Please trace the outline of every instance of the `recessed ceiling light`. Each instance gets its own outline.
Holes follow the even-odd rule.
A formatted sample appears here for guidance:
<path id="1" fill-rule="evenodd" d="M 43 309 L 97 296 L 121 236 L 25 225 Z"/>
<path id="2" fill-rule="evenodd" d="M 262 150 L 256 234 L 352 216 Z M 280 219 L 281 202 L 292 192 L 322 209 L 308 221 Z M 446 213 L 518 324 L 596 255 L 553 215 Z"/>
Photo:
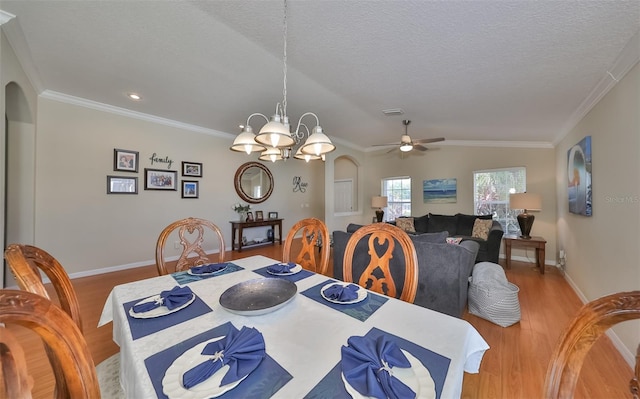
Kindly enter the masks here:
<path id="1" fill-rule="evenodd" d="M 135 101 L 139 101 L 141 100 L 141 96 L 135 93 L 128 93 L 127 95 L 130 99 Z"/>

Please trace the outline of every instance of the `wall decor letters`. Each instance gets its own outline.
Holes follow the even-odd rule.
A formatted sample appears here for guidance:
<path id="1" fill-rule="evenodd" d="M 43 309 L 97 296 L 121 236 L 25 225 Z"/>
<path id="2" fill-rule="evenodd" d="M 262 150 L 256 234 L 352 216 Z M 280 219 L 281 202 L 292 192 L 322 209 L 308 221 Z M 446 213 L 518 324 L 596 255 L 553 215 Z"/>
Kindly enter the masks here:
<path id="1" fill-rule="evenodd" d="M 293 192 L 298 192 L 305 193 L 308 185 L 308 182 L 302 182 L 302 180 L 301 176 L 295 176 L 293 179 Z"/>
<path id="2" fill-rule="evenodd" d="M 149 159 L 151 162 L 151 166 L 153 166 L 154 162 L 167 164 L 167 168 L 170 169 L 174 161 L 168 158 L 170 157 L 166 156 L 163 158 L 159 157 L 156 153 L 153 153 L 151 157 Z"/>

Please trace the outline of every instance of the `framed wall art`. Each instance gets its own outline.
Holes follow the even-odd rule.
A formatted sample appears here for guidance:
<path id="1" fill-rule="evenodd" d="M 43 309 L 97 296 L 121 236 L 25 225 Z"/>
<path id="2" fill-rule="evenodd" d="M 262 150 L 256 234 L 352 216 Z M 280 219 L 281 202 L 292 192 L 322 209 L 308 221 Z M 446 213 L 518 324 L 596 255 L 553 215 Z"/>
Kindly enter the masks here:
<path id="1" fill-rule="evenodd" d="M 138 177 L 111 176 L 107 176 L 107 194 L 138 194 Z"/>
<path id="2" fill-rule="evenodd" d="M 190 162 L 184 162 L 183 160 L 182 165 L 182 176 L 201 177 L 202 177 L 202 163 Z"/>
<path id="3" fill-rule="evenodd" d="M 263 211 L 256 211 L 255 219 L 258 221 L 260 221 L 264 219 L 263 215 Z"/>
<path id="4" fill-rule="evenodd" d="M 277 219 L 278 217 L 278 212 L 269 212 L 268 215 L 269 219 Z"/>
<path id="5" fill-rule="evenodd" d="M 114 149 L 114 171 L 122 171 L 131 172 L 138 173 L 139 155 L 138 151 L 133 151 L 121 149 Z"/>
<path id="6" fill-rule="evenodd" d="M 182 183 L 182 198 L 198 198 L 199 196 L 199 186 L 198 181 L 191 181 L 183 180 Z"/>
<path id="7" fill-rule="evenodd" d="M 591 142 L 591 136 L 586 136 L 579 142 L 569 149 L 567 156 L 568 198 L 568 205 L 570 213 L 586 216 L 592 216 L 592 165 Z"/>
<path id="8" fill-rule="evenodd" d="M 423 180 L 423 203 L 457 203 L 457 178 L 451 178 L 449 179 L 443 179 Z"/>
<path id="9" fill-rule="evenodd" d="M 177 186 L 176 182 L 177 176 L 177 171 L 163 170 L 151 169 L 145 168 L 145 190 L 170 190 L 177 191 Z"/>

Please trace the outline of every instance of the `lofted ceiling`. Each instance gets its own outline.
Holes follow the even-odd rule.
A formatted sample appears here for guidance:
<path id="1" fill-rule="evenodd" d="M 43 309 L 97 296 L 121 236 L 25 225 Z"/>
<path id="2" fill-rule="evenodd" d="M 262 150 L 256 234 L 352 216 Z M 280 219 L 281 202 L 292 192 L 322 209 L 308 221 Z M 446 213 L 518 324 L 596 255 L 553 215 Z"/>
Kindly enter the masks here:
<path id="1" fill-rule="evenodd" d="M 583 114 L 598 88 L 610 86 L 637 61 L 640 25 L 640 1 L 492 1 L 288 0 L 288 42 L 287 109 L 293 125 L 306 110 L 316 113 L 325 132 L 337 142 L 367 149 L 373 144 L 398 141 L 404 130 L 401 120 L 412 119 L 410 133 L 415 138 L 444 137 L 449 141 L 482 141 L 550 144 L 557 141 Z M 253 111 L 272 115 L 283 93 L 283 1 L 262 0 L 158 1 L 0 1 L 0 10 L 17 16 L 2 26 L 11 44 L 39 93 L 80 98 L 222 133 L 235 134 Z M 405 115 L 385 116 L 381 110 L 400 107 Z M 140 93 L 142 100 L 134 103 L 125 96 L 130 92 Z M 257 118 L 251 122 L 259 130 L 261 123 Z"/>

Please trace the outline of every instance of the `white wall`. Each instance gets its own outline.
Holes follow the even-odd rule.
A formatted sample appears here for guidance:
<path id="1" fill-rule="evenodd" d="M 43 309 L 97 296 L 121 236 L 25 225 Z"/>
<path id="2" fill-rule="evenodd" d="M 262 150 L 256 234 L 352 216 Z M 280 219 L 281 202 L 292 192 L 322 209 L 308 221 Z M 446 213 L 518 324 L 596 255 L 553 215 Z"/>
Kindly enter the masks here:
<path id="1" fill-rule="evenodd" d="M 640 67 L 638 64 L 600 101 L 558 145 L 556 151 L 556 184 L 558 195 L 558 246 L 567 252 L 566 269 L 567 277 L 585 301 L 589 301 L 611 293 L 640 289 Z M 567 151 L 586 136 L 592 136 L 592 180 L 593 216 L 587 217 L 569 213 L 567 201 Z M 640 322 L 635 321 L 618 325 L 613 329 L 629 351 L 628 358 L 635 352 L 640 336 Z"/>
<path id="2" fill-rule="evenodd" d="M 231 233 L 229 221 L 238 219 L 231 206 L 240 200 L 234 189 L 233 178 L 237 168 L 245 162 L 255 161 L 257 157 L 230 151 L 232 137 L 217 137 L 39 97 L 36 144 L 36 218 L 35 243 L 57 257 L 70 273 L 74 273 L 133 264 L 149 264 L 154 262 L 155 243 L 160 232 L 166 225 L 178 219 L 193 216 L 211 220 L 222 229 L 229 249 Z M 308 163 L 291 159 L 285 163 L 266 164 L 274 176 L 274 192 L 266 202 L 252 206 L 252 210 L 276 211 L 284 218 L 283 229 L 285 233 L 299 219 L 311 216 L 322 217 L 324 184 L 323 165 L 317 161 Z M 181 161 L 203 162 L 203 176 L 200 180 L 200 199 L 182 199 L 180 191 L 144 191 L 144 168 L 167 169 L 166 164 L 151 164 L 152 153 L 174 160 L 171 170 L 181 171 Z M 106 195 L 106 175 L 137 176 L 139 181 L 138 195 Z M 113 152 L 114 148 L 138 151 L 140 160 L 139 173 L 113 172 Z M 293 176 L 300 176 L 307 185 L 306 192 L 293 192 Z"/>
<path id="3" fill-rule="evenodd" d="M 543 199 L 542 212 L 535 212 L 535 220 L 532 230 L 532 235 L 541 236 L 547 240 L 546 251 L 546 260 L 548 264 L 556 264 L 556 231 L 555 224 L 556 216 L 555 153 L 552 148 L 469 147 L 432 144 L 430 150 L 401 159 L 397 153 L 386 154 L 385 151 L 367 154 L 365 180 L 365 199 L 380 193 L 380 181 L 384 178 L 409 175 L 412 179 L 412 216 L 421 216 L 429 213 L 451 215 L 458 213 L 473 214 L 473 172 L 479 170 L 525 166 L 527 173 L 527 191 L 541 194 Z M 424 179 L 457 178 L 457 202 L 446 204 L 424 203 L 422 189 Z M 533 262 L 536 258 L 533 251 L 513 248 L 512 257 L 526 257 Z M 365 219 L 371 220 L 372 210 Z"/>

